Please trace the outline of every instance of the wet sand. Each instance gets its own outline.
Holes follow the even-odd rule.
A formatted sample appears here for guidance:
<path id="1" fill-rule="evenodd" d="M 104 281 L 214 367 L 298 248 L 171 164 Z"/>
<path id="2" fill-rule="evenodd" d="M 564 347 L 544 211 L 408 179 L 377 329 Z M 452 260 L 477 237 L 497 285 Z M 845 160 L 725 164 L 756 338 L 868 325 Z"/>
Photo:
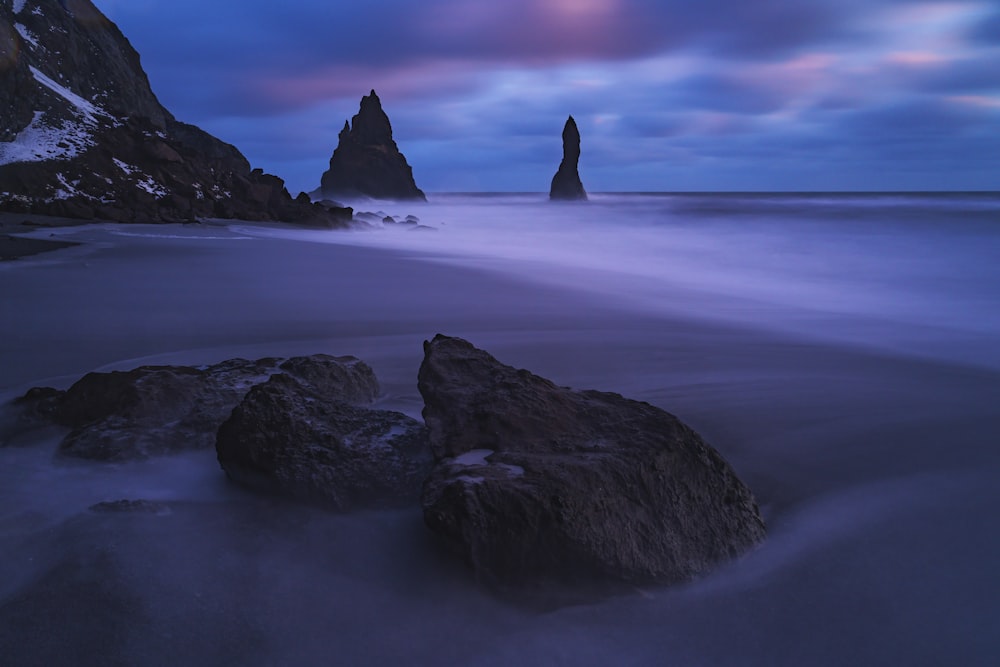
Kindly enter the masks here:
<path id="1" fill-rule="evenodd" d="M 86 223 L 76 220 L 43 216 L 5 213 L 0 212 L 0 261 L 7 261 L 73 246 L 78 244 L 71 242 L 40 238 L 29 238 L 19 235 L 29 233 L 37 235 L 40 230 L 47 228 L 74 226 Z"/>
<path id="2" fill-rule="evenodd" d="M 695 427 L 724 455 L 757 495 L 771 532 L 764 547 L 701 582 L 536 615 L 485 595 L 459 564 L 435 548 L 415 510 L 336 516 L 248 495 L 227 485 L 211 451 L 161 462 L 106 467 L 54 461 L 52 434 L 0 451 L 0 536 L 6 546 L 0 567 L 0 653 L 23 664 L 188 664 L 313 664 L 335 658 L 340 664 L 483 665 L 710 664 L 714 665 L 983 664 L 1000 650 L 1000 583 L 991 573 L 1000 551 L 996 530 L 1000 374 L 988 368 L 910 357 L 687 317 L 638 313 L 607 298 L 476 269 L 428 262 L 411 253 L 260 237 L 221 228 L 82 228 L 69 237 L 83 246 L 0 270 L 1 399 L 6 401 L 35 384 L 64 386 L 89 370 L 317 352 L 353 354 L 370 362 L 383 382 L 380 404 L 418 416 L 421 405 L 415 382 L 423 341 L 438 332 L 465 337 L 502 360 L 570 386 L 614 391 L 664 407 Z M 127 497 L 168 502 L 172 511 L 166 516 L 89 513 L 91 503 Z"/>

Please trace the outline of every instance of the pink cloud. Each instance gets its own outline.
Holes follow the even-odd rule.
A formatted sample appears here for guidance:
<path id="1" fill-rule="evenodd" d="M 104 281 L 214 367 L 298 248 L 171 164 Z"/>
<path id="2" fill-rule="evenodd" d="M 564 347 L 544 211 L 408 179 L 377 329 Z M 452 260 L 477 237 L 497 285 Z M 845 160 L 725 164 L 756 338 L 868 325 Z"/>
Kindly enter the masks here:
<path id="1" fill-rule="evenodd" d="M 930 51 L 898 51 L 887 54 L 886 61 L 892 64 L 913 67 L 930 67 L 942 65 L 950 61 L 950 58 L 938 53 Z"/>
<path id="2" fill-rule="evenodd" d="M 750 86 L 779 93 L 791 104 L 806 97 L 811 97 L 828 90 L 836 83 L 838 75 L 836 68 L 840 61 L 836 55 L 818 52 L 802 54 L 781 62 L 756 64 L 735 68 L 734 76 L 737 80 Z"/>
<path id="3" fill-rule="evenodd" d="M 273 108 L 299 108 L 338 98 L 359 98 L 373 88 L 382 96 L 398 99 L 411 99 L 470 90 L 477 86 L 477 69 L 470 63 L 446 62 L 421 62 L 404 67 L 391 69 L 350 65 L 332 65 L 292 75 L 277 72 L 259 75 L 244 82 L 242 86 L 244 93 L 267 100 Z"/>
<path id="4" fill-rule="evenodd" d="M 1000 110 L 1000 96 L 974 95 L 961 95 L 948 97 L 949 101 L 964 105 L 972 106 L 980 108 Z"/>

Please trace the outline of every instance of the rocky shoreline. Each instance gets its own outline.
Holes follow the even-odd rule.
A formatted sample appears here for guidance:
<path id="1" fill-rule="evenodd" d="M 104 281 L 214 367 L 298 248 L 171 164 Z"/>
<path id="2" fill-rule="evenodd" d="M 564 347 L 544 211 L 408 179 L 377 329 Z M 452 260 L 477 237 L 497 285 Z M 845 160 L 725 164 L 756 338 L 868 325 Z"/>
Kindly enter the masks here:
<path id="1" fill-rule="evenodd" d="M 303 501 L 340 512 L 387 507 L 422 507 L 426 526 L 465 561 L 477 580 L 492 590 L 515 593 L 542 587 L 566 592 L 623 584 L 673 584 L 692 580 L 747 551 L 764 539 L 764 524 L 753 496 L 718 453 L 675 417 L 655 407 L 612 394 L 564 389 L 527 371 L 508 367 L 464 340 L 440 335 L 425 343 L 418 385 L 425 402 L 423 423 L 399 413 L 370 407 L 380 390 L 372 368 L 356 358 L 319 355 L 287 358 L 233 359 L 207 366 L 145 366 L 126 371 L 87 374 L 66 390 L 36 387 L 14 402 L 18 418 L 3 440 L 38 427 L 66 428 L 57 456 L 101 463 L 140 460 L 214 447 L 220 465 L 231 481 L 252 490 Z M 107 506 L 115 511 L 148 511 L 145 498 L 126 498 Z"/>

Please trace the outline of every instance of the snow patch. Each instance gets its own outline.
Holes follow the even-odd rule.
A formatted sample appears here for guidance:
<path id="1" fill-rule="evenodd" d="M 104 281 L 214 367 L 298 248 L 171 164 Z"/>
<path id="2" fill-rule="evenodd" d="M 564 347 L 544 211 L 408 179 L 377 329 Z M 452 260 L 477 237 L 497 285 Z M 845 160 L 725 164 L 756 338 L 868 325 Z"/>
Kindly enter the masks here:
<path id="1" fill-rule="evenodd" d="M 490 465 L 485 459 L 494 453 L 494 450 L 482 449 L 475 449 L 464 453 L 454 458 L 450 464 L 463 466 Z"/>
<path id="2" fill-rule="evenodd" d="M 159 198 L 167 196 L 170 192 L 164 187 L 158 183 L 150 176 L 145 175 L 143 179 L 136 182 L 137 187 Z"/>
<path id="3" fill-rule="evenodd" d="M 44 112 L 35 112 L 32 122 L 10 142 L 0 142 L 0 165 L 22 162 L 33 162 L 60 159 L 72 159 L 95 144 L 94 140 L 82 124 L 66 121 L 55 127 L 43 123 Z"/>
<path id="4" fill-rule="evenodd" d="M 524 470 L 521 466 L 517 466 L 512 464 L 499 463 L 495 465 L 497 465 L 501 468 L 505 470 L 511 477 L 520 477 L 524 475 Z"/>
<path id="5" fill-rule="evenodd" d="M 20 13 L 23 9 L 26 3 L 26 0 L 13 0 L 13 12 L 15 15 Z"/>
<path id="6" fill-rule="evenodd" d="M 37 38 L 29 31 L 25 25 L 19 23 L 15 23 L 15 28 L 23 40 L 31 44 L 32 46 L 37 48 L 39 46 Z"/>
<path id="7" fill-rule="evenodd" d="M 63 173 L 57 173 L 56 177 L 59 183 L 62 187 L 57 189 L 53 195 L 52 199 L 63 200 L 78 196 L 90 199 L 94 199 L 94 197 L 80 191 L 75 187 L 79 184 L 79 180 L 70 183 Z"/>
<path id="8" fill-rule="evenodd" d="M 472 485 L 477 485 L 483 483 L 485 480 L 485 478 L 478 476 L 460 475 L 462 476 L 455 477 L 456 481 L 460 481 Z"/>
<path id="9" fill-rule="evenodd" d="M 24 205 L 28 205 L 32 203 L 31 198 L 23 194 L 7 192 L 0 192 L 0 203 L 15 203 Z"/>
<path id="10" fill-rule="evenodd" d="M 117 158 L 113 158 L 113 161 L 117 167 L 123 171 L 127 175 L 131 175 L 136 169 L 130 165 L 121 160 Z"/>
<path id="11" fill-rule="evenodd" d="M 37 81 L 65 99 L 90 123 L 97 123 L 97 116 L 103 116 L 111 118 L 109 114 L 99 107 L 88 101 L 40 72 L 37 68 L 30 66 L 31 73 Z"/>
<path id="12" fill-rule="evenodd" d="M 494 450 L 482 449 L 474 449 L 453 458 L 448 465 L 467 467 L 482 466 L 489 466 L 502 469 L 505 473 L 512 477 L 519 477 L 524 475 L 524 468 L 515 465 L 497 462 L 491 462 L 486 460 L 490 455 L 494 454 Z M 467 475 L 461 475 L 455 478 L 464 481 L 469 481 L 474 478 Z M 478 483 L 483 478 L 476 478 Z"/>
<path id="13" fill-rule="evenodd" d="M 56 179 L 61 187 L 57 187 L 52 196 L 46 201 L 63 200 L 78 197 L 97 202 L 108 203 L 114 201 L 113 196 L 107 193 L 100 197 L 95 196 L 78 189 L 80 183 L 80 179 L 70 181 L 63 173 L 56 173 Z"/>

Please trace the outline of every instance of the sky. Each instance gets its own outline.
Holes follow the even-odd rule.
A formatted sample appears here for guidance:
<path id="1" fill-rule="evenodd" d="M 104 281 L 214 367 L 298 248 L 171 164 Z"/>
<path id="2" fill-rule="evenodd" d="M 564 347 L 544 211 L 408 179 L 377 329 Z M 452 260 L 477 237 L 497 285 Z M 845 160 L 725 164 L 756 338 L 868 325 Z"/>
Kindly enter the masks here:
<path id="1" fill-rule="evenodd" d="M 364 2 L 227 0 L 94 0 L 138 49 L 157 97 L 178 119 L 195 124 L 238 147 L 254 165 L 284 178 L 292 194 L 317 188 L 345 120 L 357 113 L 361 97 L 375 88 L 393 125 L 394 138 L 413 169 L 417 185 L 428 192 L 546 191 L 561 159 L 561 130 L 568 115 L 574 115 L 582 136 L 581 178 L 588 191 L 731 191 L 1000 190 L 1000 0 L 940 1 L 882 0 L 370 0 Z"/>

